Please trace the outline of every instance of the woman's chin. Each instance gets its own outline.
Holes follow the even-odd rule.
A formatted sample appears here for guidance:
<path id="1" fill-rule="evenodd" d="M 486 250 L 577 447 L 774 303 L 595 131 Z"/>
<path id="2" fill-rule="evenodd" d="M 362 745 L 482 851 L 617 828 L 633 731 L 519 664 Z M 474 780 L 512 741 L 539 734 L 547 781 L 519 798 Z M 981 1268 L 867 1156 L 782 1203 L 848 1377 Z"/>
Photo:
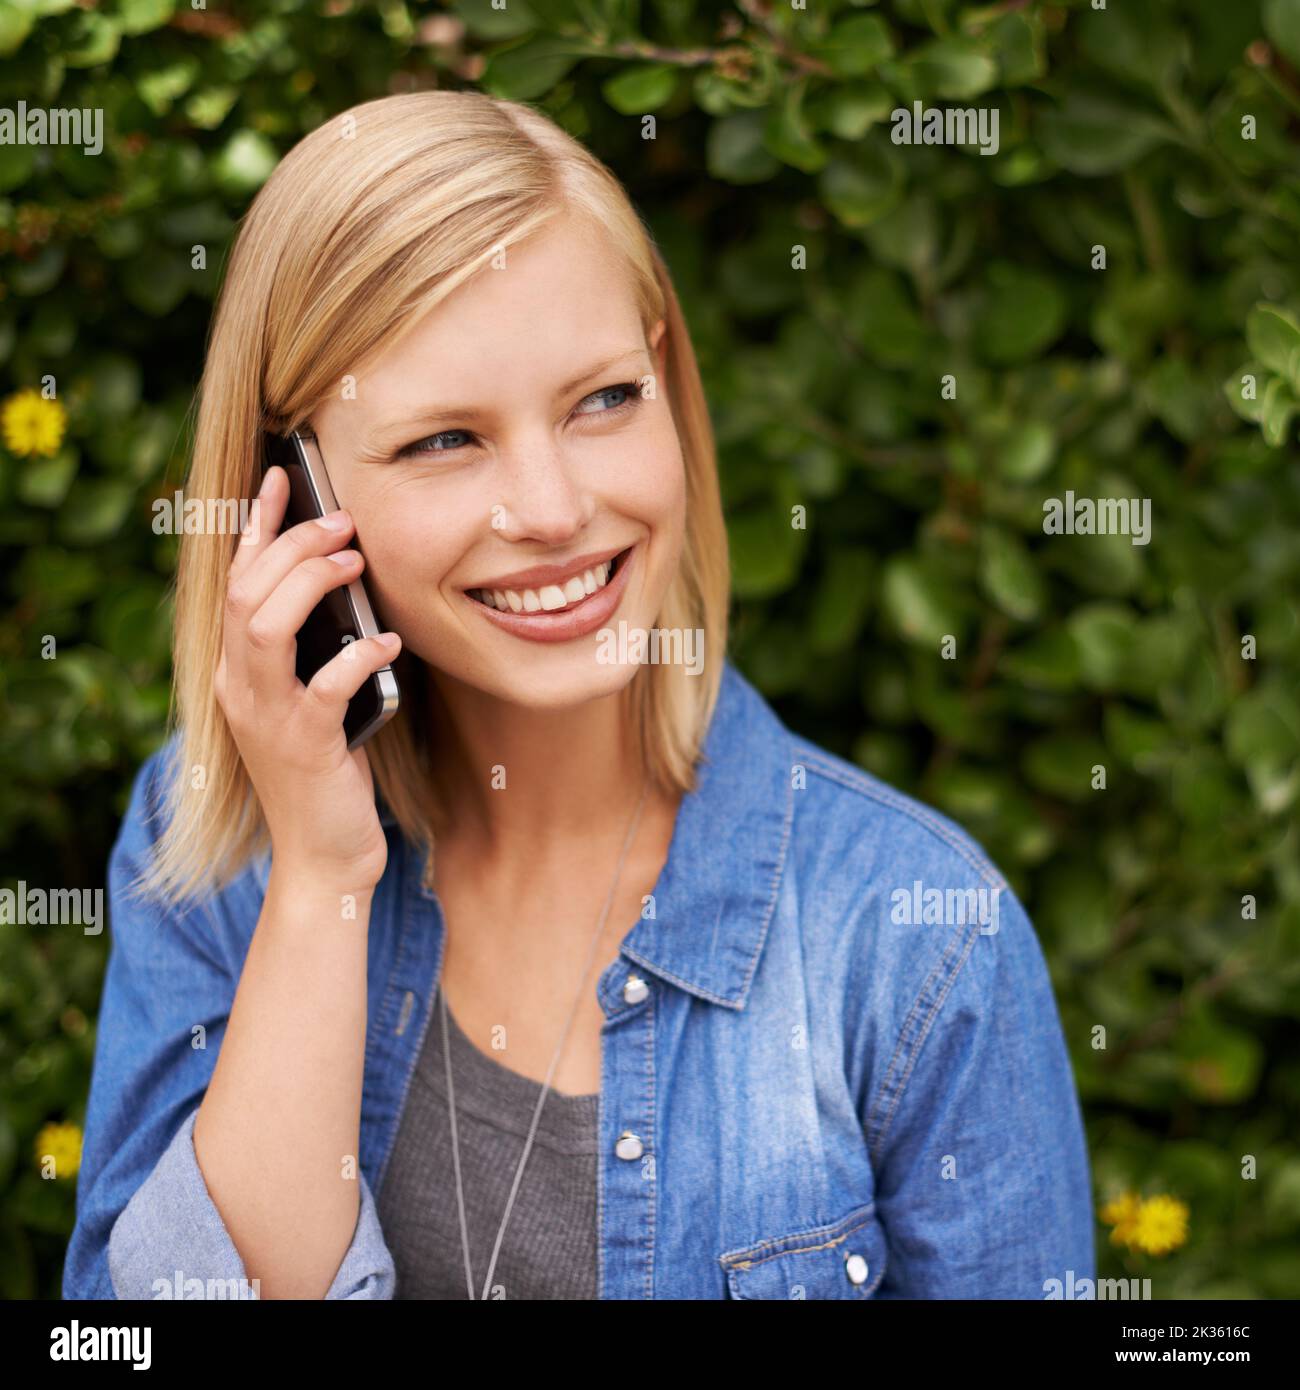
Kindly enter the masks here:
<path id="1" fill-rule="evenodd" d="M 571 644 L 540 646 L 507 656 L 483 651 L 453 667 L 445 661 L 428 663 L 459 684 L 510 705 L 533 710 L 565 710 L 616 694 L 630 684 L 638 668 L 635 663 L 602 660 L 607 644 L 593 639 Z"/>

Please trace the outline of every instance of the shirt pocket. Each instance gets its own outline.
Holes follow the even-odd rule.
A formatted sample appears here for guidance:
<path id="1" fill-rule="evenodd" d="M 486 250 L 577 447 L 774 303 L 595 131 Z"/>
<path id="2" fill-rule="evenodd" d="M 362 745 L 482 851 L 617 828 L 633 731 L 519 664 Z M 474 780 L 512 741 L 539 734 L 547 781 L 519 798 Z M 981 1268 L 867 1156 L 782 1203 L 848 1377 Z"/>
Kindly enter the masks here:
<path id="1" fill-rule="evenodd" d="M 884 1276 L 887 1252 L 883 1230 L 876 1216 L 873 1202 L 854 1208 L 835 1222 L 764 1240 L 749 1247 L 720 1256 L 731 1298 L 769 1300 L 811 1299 L 858 1300 L 872 1297 Z"/>

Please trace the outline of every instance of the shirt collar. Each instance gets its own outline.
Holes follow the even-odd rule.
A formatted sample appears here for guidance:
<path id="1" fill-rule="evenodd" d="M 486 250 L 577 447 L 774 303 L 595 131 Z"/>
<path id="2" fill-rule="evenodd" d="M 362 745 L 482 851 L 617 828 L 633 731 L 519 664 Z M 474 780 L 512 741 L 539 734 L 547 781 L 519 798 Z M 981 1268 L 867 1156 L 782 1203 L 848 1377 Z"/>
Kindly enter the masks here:
<path id="1" fill-rule="evenodd" d="M 667 859 L 654 892 L 654 917 L 639 920 L 623 941 L 622 955 L 706 1001 L 743 1009 L 775 907 L 793 816 L 790 736 L 770 707 L 730 663 L 726 662 L 718 699 L 697 770 L 697 788 L 682 798 Z"/>
<path id="2" fill-rule="evenodd" d="M 621 954 L 662 978 L 710 1002 L 743 1009 L 775 906 L 792 821 L 793 795 L 789 734 L 757 690 L 727 661 L 697 772 L 697 787 L 681 799 L 666 862 L 654 890 L 654 918 L 641 917 L 624 939 Z M 397 824 L 377 787 L 376 796 L 381 825 Z"/>

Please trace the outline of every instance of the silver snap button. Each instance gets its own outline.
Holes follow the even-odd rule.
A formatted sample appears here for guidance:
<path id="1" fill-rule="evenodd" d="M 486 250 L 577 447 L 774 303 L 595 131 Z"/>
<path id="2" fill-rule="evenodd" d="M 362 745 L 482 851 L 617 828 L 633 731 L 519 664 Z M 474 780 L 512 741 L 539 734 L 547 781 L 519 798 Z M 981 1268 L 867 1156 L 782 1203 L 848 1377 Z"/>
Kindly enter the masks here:
<path id="1" fill-rule="evenodd" d="M 618 1158 L 625 1160 L 636 1160 L 642 1156 L 644 1149 L 641 1139 L 631 1131 L 624 1131 L 616 1142 L 615 1151 Z"/>
<path id="2" fill-rule="evenodd" d="M 625 1002 L 631 1005 L 637 1004 L 645 1000 L 649 992 L 648 984 L 642 979 L 633 973 L 627 978 L 622 991 Z"/>
<path id="3" fill-rule="evenodd" d="M 860 1285 L 866 1282 L 869 1272 L 868 1264 L 864 1257 L 858 1254 L 851 1254 L 846 1258 L 845 1267 L 847 1276 L 853 1285 Z"/>

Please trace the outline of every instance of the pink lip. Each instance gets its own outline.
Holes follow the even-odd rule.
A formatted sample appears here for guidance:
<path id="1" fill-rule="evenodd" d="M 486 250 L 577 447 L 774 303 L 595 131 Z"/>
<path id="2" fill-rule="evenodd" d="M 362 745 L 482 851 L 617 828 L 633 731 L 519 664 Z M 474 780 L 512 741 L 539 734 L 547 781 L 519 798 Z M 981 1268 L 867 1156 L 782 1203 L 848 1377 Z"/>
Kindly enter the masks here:
<path id="1" fill-rule="evenodd" d="M 486 619 L 515 636 L 544 643 L 564 642 L 589 634 L 608 620 L 618 605 L 626 586 L 628 574 L 639 554 L 639 542 L 630 551 L 609 583 L 572 607 L 557 613 L 524 613 L 506 612 L 490 607 L 466 595 L 466 601 Z"/>
<path id="2" fill-rule="evenodd" d="M 576 557 L 564 564 L 540 565 L 465 587 L 469 589 L 506 590 L 511 589 L 518 591 L 528 588 L 539 589 L 544 586 L 553 584 L 561 586 L 569 579 L 612 559 L 628 547 L 618 547 Z"/>

